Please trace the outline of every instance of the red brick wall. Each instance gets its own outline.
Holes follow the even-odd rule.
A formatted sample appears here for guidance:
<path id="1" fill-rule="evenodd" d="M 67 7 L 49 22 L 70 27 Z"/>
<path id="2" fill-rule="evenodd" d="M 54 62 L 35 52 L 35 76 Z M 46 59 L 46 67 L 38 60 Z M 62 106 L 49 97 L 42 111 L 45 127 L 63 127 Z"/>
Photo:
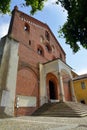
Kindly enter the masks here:
<path id="1" fill-rule="evenodd" d="M 37 108 L 29 107 L 24 108 L 26 107 L 19 107 L 21 108 L 16 109 L 18 108 L 15 108 L 15 116 L 27 115 L 27 116 L 32 114 L 36 109 Z"/>
<path id="2" fill-rule="evenodd" d="M 63 76 L 63 82 L 64 92 L 65 100 L 68 101 L 72 101 L 71 93 L 70 84 L 70 76 L 66 74 L 67 75 Z"/>
<path id="3" fill-rule="evenodd" d="M 37 100 L 37 104 L 36 108 L 23 108 L 15 109 L 15 115 L 25 115 L 30 114 L 36 109 L 39 107 L 39 67 L 39 63 L 43 63 L 53 59 L 56 58 L 60 58 L 60 53 L 62 57 L 62 59 L 65 63 L 65 53 L 59 44 L 51 31 L 47 25 L 25 14 L 17 10 L 14 10 L 9 30 L 9 35 L 16 40 L 19 41 L 19 53 L 18 51 L 19 59 L 18 73 L 17 76 L 16 95 L 21 95 L 32 96 L 36 96 Z M 39 55 L 37 52 L 39 47 L 40 48 L 41 48 L 43 52 L 43 55 Z M 50 39 L 48 41 L 45 35 L 46 31 L 48 32 Z M 41 42 L 41 37 L 43 37 L 43 42 Z M 48 50 L 46 49 L 46 45 L 48 46 Z M 25 29 L 23 28 L 28 27 Z"/>
<path id="4" fill-rule="evenodd" d="M 43 48 L 44 52 L 44 57 L 48 60 L 52 60 L 53 57 L 58 58 L 60 58 L 60 53 L 62 56 L 62 60 L 65 61 L 65 53 L 61 47 L 60 46 L 56 39 L 46 24 L 41 23 L 40 21 L 36 20 L 35 19 L 31 17 L 26 15 L 19 11 L 14 11 L 13 14 L 15 14 L 13 18 L 13 22 L 11 22 L 12 28 L 10 25 L 9 33 L 13 38 L 17 40 L 21 43 L 28 47 L 33 49 L 36 53 L 37 51 L 37 46 L 39 45 Z M 52 50 L 55 50 L 50 52 L 47 51 L 45 45 L 48 44 L 51 48 Z M 45 36 L 45 31 L 48 31 L 50 39 L 50 41 L 47 40 Z M 30 28 L 29 31 L 25 31 L 24 28 L 24 27 L 26 23 L 29 27 Z M 42 44 L 40 41 L 40 36 L 43 36 L 44 40 L 44 41 Z M 31 41 L 31 45 L 29 45 L 29 40 Z M 54 46 L 54 49 L 53 48 Z"/>

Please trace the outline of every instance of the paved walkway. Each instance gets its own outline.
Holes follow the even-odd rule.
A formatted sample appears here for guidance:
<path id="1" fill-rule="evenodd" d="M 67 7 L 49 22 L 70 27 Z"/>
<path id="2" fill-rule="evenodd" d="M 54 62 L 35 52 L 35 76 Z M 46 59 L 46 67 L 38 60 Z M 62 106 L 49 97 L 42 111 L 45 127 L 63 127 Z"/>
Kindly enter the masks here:
<path id="1" fill-rule="evenodd" d="M 55 117 L 35 117 L 30 116 L 28 117 L 22 117 L 12 118 L 4 119 L 0 119 L 0 130 L 87 130 L 87 117 L 81 118 L 71 118 Z"/>

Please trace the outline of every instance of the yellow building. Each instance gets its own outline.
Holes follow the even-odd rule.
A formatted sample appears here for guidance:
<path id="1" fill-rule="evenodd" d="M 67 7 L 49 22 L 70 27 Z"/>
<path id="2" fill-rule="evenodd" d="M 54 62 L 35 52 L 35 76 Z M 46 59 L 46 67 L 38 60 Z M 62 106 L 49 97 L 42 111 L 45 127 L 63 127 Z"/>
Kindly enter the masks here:
<path id="1" fill-rule="evenodd" d="M 74 89 L 77 100 L 77 101 L 82 103 L 87 104 L 87 74 L 83 74 L 85 75 L 81 75 L 77 77 L 76 77 L 73 79 Z"/>

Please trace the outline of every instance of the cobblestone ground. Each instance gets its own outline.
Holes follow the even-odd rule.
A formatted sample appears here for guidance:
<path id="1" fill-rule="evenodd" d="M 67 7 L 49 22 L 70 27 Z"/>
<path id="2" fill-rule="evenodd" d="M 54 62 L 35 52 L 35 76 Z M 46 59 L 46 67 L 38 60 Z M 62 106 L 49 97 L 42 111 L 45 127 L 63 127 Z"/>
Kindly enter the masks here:
<path id="1" fill-rule="evenodd" d="M 35 117 L 30 116 L 28 117 L 20 117 L 14 118 L 0 119 L 0 130 L 87 130 L 87 117 L 81 118 L 71 118 L 55 117 Z"/>

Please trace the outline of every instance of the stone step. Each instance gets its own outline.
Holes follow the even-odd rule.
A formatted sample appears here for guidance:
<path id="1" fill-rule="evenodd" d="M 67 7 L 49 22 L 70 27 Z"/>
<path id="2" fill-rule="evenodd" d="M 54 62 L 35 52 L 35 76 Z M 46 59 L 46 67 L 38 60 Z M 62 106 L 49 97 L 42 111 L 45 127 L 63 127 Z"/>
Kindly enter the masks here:
<path id="1" fill-rule="evenodd" d="M 43 115 L 41 116 L 60 116 L 64 117 L 62 116 L 67 117 L 71 117 L 69 116 L 74 117 L 80 117 L 87 116 L 87 105 L 81 104 L 82 103 L 68 102 L 63 102 L 65 103 L 58 102 L 60 103 L 56 102 L 58 103 L 49 103 L 45 104 L 34 113 L 32 114 L 38 116 L 39 116 Z"/>

